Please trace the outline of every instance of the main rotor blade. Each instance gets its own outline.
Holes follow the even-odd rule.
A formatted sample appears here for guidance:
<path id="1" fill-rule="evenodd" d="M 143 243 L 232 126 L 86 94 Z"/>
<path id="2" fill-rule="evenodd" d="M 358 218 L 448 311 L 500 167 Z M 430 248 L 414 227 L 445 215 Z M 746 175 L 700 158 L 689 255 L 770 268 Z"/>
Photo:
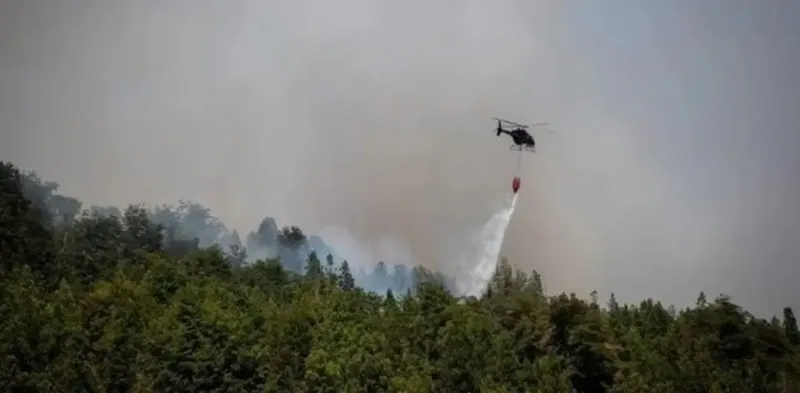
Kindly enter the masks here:
<path id="1" fill-rule="evenodd" d="M 495 119 L 495 120 L 524 129 L 535 127 L 537 127 L 546 126 L 550 124 L 549 122 L 542 122 L 536 123 L 529 125 L 520 124 L 515 122 L 510 121 L 495 117 L 492 118 Z"/>
<path id="2" fill-rule="evenodd" d="M 508 124 L 506 125 L 511 125 L 516 126 L 521 128 L 525 128 L 528 126 L 523 125 L 510 121 L 495 117 L 493 117 L 493 119 Z"/>

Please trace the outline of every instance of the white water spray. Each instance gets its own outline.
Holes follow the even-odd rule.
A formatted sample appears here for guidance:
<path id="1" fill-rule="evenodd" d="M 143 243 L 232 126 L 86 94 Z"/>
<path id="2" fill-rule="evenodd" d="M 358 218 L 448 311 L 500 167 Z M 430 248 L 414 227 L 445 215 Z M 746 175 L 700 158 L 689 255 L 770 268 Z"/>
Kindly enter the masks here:
<path id="1" fill-rule="evenodd" d="M 481 238 L 478 253 L 478 260 L 476 265 L 469 273 L 465 285 L 461 285 L 463 294 L 467 296 L 481 296 L 485 290 L 495 271 L 506 232 L 514 212 L 517 200 L 519 194 L 515 193 L 510 199 L 505 202 L 501 209 L 492 216 L 481 229 Z"/>
<path id="2" fill-rule="evenodd" d="M 465 253 L 461 255 L 461 266 L 465 267 L 463 271 L 445 273 L 456 273 L 458 291 L 461 295 L 479 297 L 484 293 L 496 269 L 505 235 L 516 207 L 518 193 L 506 195 L 500 207 L 474 235 L 472 244 L 474 248 L 468 247 L 464 249 Z M 410 250 L 406 244 L 404 248 L 393 247 L 402 243 L 389 241 L 398 239 L 390 238 L 382 239 L 381 245 L 389 247 L 389 254 L 377 253 L 371 246 L 361 245 L 345 227 L 336 227 L 332 226 L 323 228 L 319 233 L 338 255 L 349 261 L 352 267 L 359 267 L 371 270 L 376 260 L 390 256 L 389 260 L 396 260 L 405 263 L 411 260 Z"/>

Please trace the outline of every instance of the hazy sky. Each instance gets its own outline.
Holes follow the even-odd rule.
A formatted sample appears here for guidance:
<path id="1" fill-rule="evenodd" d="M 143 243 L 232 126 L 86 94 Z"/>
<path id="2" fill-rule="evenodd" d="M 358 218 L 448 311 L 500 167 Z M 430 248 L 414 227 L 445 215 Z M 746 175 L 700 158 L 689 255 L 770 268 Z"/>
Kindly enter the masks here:
<path id="1" fill-rule="evenodd" d="M 393 1 L 359 0 L 206 0 L 0 0 L 0 157 L 61 183 L 63 192 L 91 204 L 170 203 L 182 198 L 204 203 L 240 233 L 255 227 L 264 215 L 275 215 L 281 224 L 296 223 L 308 231 L 328 233 L 331 227 L 346 227 L 366 248 L 392 243 L 376 255 L 390 262 L 407 254 L 426 265 L 447 270 L 460 269 L 458 256 L 470 235 L 491 215 L 510 188 L 517 156 L 508 151 L 509 141 L 494 136 L 491 115 L 522 122 L 550 121 L 554 134 L 536 134 L 538 153 L 524 156 L 520 201 L 503 249 L 511 262 L 544 274 L 548 291 L 615 292 L 622 301 L 650 296 L 681 304 L 693 301 L 701 288 L 711 295 L 724 291 L 744 305 L 775 313 L 785 304 L 798 304 L 800 263 L 800 2 L 788 0 L 554 1 L 415 0 Z"/>

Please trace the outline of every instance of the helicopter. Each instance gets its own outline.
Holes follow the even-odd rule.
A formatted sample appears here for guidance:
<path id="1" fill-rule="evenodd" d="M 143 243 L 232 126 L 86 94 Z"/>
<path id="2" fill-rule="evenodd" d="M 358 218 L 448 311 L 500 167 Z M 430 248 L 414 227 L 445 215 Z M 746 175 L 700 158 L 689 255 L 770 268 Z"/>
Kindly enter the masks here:
<path id="1" fill-rule="evenodd" d="M 532 135 L 526 129 L 539 126 L 545 126 L 549 124 L 548 122 L 537 123 L 530 125 L 525 125 L 494 117 L 492 118 L 497 120 L 496 136 L 499 136 L 504 133 L 510 135 L 514 143 L 509 149 L 512 150 L 535 152 L 535 141 Z M 510 128 L 516 127 L 512 129 L 503 129 L 504 124 Z"/>

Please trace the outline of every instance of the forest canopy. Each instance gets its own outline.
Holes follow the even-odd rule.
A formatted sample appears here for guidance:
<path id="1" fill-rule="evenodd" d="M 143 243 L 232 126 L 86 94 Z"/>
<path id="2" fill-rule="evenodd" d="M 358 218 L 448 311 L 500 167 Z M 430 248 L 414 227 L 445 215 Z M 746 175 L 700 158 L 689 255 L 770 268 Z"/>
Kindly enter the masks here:
<path id="1" fill-rule="evenodd" d="M 545 294 L 539 273 L 521 271 L 505 260 L 500 263 L 483 297 L 455 297 L 450 279 L 420 267 L 377 265 L 371 272 L 356 272 L 318 237 L 308 236 L 295 226 L 280 227 L 269 216 L 243 240 L 199 204 L 183 201 L 174 206 L 85 207 L 78 199 L 58 194 L 58 184 L 21 171 L 11 163 L 0 164 L 0 390 L 15 392 L 561 392 L 601 393 L 710 392 L 800 392 L 800 333 L 791 307 L 770 319 L 757 318 L 724 294 L 709 300 L 701 291 L 694 306 L 680 310 L 648 298 L 636 304 L 618 304 L 613 294 L 602 305 L 595 292 L 586 300 L 574 294 Z"/>

